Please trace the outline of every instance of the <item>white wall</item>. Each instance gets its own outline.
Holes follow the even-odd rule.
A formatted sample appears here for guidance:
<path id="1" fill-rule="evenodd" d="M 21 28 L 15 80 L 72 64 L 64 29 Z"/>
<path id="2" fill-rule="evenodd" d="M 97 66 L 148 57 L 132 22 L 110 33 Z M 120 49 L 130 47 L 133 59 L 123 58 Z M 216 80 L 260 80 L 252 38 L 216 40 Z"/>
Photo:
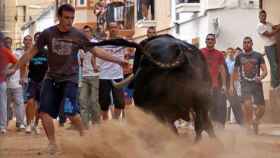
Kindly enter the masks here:
<path id="1" fill-rule="evenodd" d="M 47 28 L 53 26 L 55 23 L 55 11 L 54 9 L 52 10 L 47 14 L 39 19 L 36 23 L 36 30 L 35 30 L 36 32 L 41 31 L 42 31 Z"/>
<path id="2" fill-rule="evenodd" d="M 241 9 L 237 8 L 235 9 L 230 9 L 216 10 L 208 13 L 209 20 L 210 26 L 213 18 L 218 18 L 220 31 L 219 35 L 217 39 L 217 48 L 224 50 L 229 47 L 234 47 L 238 46 L 241 47 L 242 45 L 242 41 L 245 36 L 251 36 L 254 42 L 254 49 L 260 52 L 263 52 L 263 44 L 258 35 L 256 31 L 257 24 L 259 23 L 258 16 L 259 9 Z"/>
<path id="3" fill-rule="evenodd" d="M 30 25 L 29 27 L 24 30 L 22 30 L 22 36 L 21 36 L 22 38 L 27 35 L 32 35 L 37 32 L 40 32 L 54 25 L 55 23 L 55 8 L 53 7 L 50 11 L 35 21 L 35 23 Z M 22 42 L 22 39 L 21 40 Z"/>

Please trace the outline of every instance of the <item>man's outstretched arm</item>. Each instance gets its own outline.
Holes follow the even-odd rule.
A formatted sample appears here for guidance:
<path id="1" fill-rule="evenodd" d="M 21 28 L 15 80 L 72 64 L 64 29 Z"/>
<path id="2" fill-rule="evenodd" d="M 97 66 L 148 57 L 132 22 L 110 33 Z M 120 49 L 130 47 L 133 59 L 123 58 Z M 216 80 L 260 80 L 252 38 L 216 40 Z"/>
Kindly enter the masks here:
<path id="1" fill-rule="evenodd" d="M 25 53 L 19 60 L 17 63 L 9 68 L 8 68 L 7 72 L 7 76 L 9 76 L 15 73 L 18 69 L 23 67 L 27 64 L 29 63 L 29 62 L 32 58 L 34 56 L 38 53 L 38 49 L 35 47 L 33 47 Z"/>

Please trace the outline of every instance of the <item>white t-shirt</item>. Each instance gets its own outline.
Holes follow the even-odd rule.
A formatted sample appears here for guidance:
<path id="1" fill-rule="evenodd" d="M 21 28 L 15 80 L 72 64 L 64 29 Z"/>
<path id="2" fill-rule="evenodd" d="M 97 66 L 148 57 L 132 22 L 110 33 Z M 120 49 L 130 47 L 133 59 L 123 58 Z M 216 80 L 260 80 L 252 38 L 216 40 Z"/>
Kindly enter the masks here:
<path id="1" fill-rule="evenodd" d="M 83 63 L 82 64 L 83 68 L 82 66 L 82 76 L 84 77 L 93 76 L 97 76 L 100 74 L 95 72 L 94 73 L 92 62 L 91 64 L 92 53 L 90 52 L 85 53 L 82 49 L 80 52 L 79 50 L 79 56 Z M 95 39 L 93 39 L 89 41 L 93 42 L 97 42 L 97 40 Z M 96 58 L 96 64 L 98 64 L 98 60 L 100 59 Z"/>
<path id="2" fill-rule="evenodd" d="M 13 75 L 7 79 L 7 88 L 16 89 L 14 88 L 19 88 L 23 87 L 19 84 L 20 78 L 20 72 L 21 71 L 17 70 L 14 75 Z M 18 59 L 23 55 L 24 51 L 20 50 L 16 51 L 13 51 L 17 59 Z"/>
<path id="3" fill-rule="evenodd" d="M 123 77 L 123 68 L 118 64 L 112 62 L 101 60 L 100 63 L 100 73 L 99 78 L 102 79 L 122 79 Z M 124 60 L 125 48 L 123 47 L 115 46 L 107 45 L 109 46 L 105 46 L 101 47 L 108 53 L 111 53 L 111 55 L 120 59 Z"/>
<path id="4" fill-rule="evenodd" d="M 276 42 L 276 38 L 275 36 L 269 37 L 264 36 L 263 33 L 267 31 L 268 32 L 272 32 L 273 30 L 272 26 L 274 26 L 271 23 L 267 22 L 266 24 L 260 23 L 259 23 L 257 27 L 257 31 L 261 38 L 263 39 L 265 46 L 270 46 L 275 44 Z"/>

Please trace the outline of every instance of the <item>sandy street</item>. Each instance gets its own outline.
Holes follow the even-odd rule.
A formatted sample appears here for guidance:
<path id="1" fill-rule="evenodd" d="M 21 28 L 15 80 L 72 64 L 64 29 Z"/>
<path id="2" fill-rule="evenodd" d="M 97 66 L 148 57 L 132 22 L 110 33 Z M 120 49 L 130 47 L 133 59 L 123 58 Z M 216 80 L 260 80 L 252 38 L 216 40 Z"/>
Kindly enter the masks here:
<path id="1" fill-rule="evenodd" d="M 56 156 L 59 158 L 130 158 L 133 156 L 137 158 L 145 158 L 149 157 L 158 158 L 169 158 L 173 157 L 186 158 L 233 158 L 237 157 L 242 158 L 278 158 L 280 153 L 280 126 L 275 124 L 263 124 L 260 128 L 260 136 L 255 136 L 247 133 L 236 124 L 227 124 L 226 130 L 216 130 L 219 141 L 209 139 L 205 134 L 201 142 L 197 144 L 193 144 L 193 135 L 191 129 L 187 134 L 180 136 L 174 135 L 170 129 L 164 125 L 159 123 L 152 117 L 134 108 L 128 111 L 126 121 L 110 121 L 90 129 L 85 137 L 78 137 L 78 132 L 59 127 L 56 128 L 60 152 Z M 0 136 L 0 158 L 47 158 L 51 157 L 47 153 L 47 140 L 42 130 L 41 135 L 29 134 L 16 131 L 14 124 L 11 124 L 7 135 Z"/>

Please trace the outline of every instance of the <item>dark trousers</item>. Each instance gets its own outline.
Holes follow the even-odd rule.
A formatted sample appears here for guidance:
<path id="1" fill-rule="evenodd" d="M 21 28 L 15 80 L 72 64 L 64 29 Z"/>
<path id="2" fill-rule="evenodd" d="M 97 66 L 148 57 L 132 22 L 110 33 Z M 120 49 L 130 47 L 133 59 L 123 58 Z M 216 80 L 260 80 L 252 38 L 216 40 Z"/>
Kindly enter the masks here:
<path id="1" fill-rule="evenodd" d="M 230 103 L 229 114 L 230 117 L 230 110 L 232 109 L 234 115 L 237 123 L 241 125 L 242 123 L 243 125 L 243 115 L 241 107 L 241 97 L 236 95 L 233 96 L 229 96 L 228 99 Z"/>
<path id="2" fill-rule="evenodd" d="M 212 91 L 212 95 L 213 105 L 210 109 L 210 115 L 212 120 L 219 123 L 223 125 L 225 125 L 226 119 L 226 114 L 227 110 L 226 105 L 226 95 L 219 89 L 213 89 Z"/>

